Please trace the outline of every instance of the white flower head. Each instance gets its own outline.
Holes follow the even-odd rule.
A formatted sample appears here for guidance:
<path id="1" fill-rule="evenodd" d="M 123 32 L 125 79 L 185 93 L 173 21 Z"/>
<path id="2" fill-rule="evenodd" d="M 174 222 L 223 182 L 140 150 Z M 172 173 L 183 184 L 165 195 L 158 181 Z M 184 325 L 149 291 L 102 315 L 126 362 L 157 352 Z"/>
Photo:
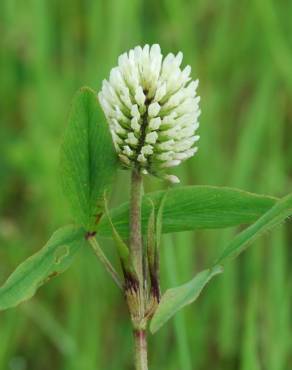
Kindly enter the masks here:
<path id="1" fill-rule="evenodd" d="M 145 174 L 149 173 L 175 183 L 180 181 L 176 176 L 164 174 L 165 168 L 176 166 L 196 153 L 197 149 L 196 144 L 200 137 L 195 134 L 199 126 L 198 119 L 200 114 L 199 103 L 200 99 L 197 95 L 198 80 L 192 81 L 190 75 L 191 70 L 190 66 L 181 69 L 182 55 L 180 51 L 176 56 L 170 52 L 164 59 L 158 44 L 150 46 L 146 44 L 143 48 L 138 46 L 119 57 L 118 66 L 111 70 L 109 81 L 104 80 L 101 90 L 98 95 L 99 100 L 109 124 L 114 144 L 123 166 L 129 168 L 138 168 Z"/>

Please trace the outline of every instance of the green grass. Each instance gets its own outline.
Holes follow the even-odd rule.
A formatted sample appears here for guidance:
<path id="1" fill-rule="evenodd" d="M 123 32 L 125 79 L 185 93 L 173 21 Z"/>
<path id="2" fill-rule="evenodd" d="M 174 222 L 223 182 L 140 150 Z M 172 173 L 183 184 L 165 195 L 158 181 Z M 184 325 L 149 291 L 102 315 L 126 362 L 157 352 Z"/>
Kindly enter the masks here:
<path id="1" fill-rule="evenodd" d="M 59 147 L 66 124 L 71 97 L 82 84 L 98 89 L 121 52 L 137 44 L 159 42 L 164 52 L 183 50 L 186 63 L 193 66 L 192 76 L 200 78 L 199 92 L 202 98 L 201 137 L 199 154 L 178 169 L 183 184 L 200 184 L 234 186 L 249 190 L 280 196 L 291 191 L 292 177 L 291 114 L 292 82 L 292 5 L 270 0 L 246 0 L 239 2 L 228 0 L 208 1 L 166 0 L 162 1 L 120 0 L 97 1 L 65 0 L 1 0 L 0 5 L 1 43 L 0 56 L 0 282 L 23 259 L 41 247 L 55 229 L 70 219 L 69 212 L 61 193 L 58 173 Z M 211 283 L 196 303 L 183 311 L 151 339 L 150 347 L 151 369 L 217 370 L 289 370 L 292 365 L 292 333 L 291 310 L 292 275 L 290 266 L 292 233 L 284 225 L 258 242 L 245 254 L 228 266 L 226 272 Z M 90 250 L 85 250 L 70 270 L 44 287 L 30 303 L 0 314 L 0 370 L 50 369 L 63 370 L 131 369 L 131 333 L 123 298 L 99 265 Z M 163 238 L 162 264 L 163 286 L 182 283 L 207 266 L 236 231 L 197 231 Z M 118 204 L 127 198 L 116 185 L 112 202 Z M 157 180 L 147 181 L 146 190 L 157 190 L 162 186 Z M 109 255 L 118 262 L 112 245 L 107 242 L 106 247 Z M 120 173 L 120 181 L 128 181 L 128 174 Z M 175 266 L 176 274 L 169 274 Z"/>

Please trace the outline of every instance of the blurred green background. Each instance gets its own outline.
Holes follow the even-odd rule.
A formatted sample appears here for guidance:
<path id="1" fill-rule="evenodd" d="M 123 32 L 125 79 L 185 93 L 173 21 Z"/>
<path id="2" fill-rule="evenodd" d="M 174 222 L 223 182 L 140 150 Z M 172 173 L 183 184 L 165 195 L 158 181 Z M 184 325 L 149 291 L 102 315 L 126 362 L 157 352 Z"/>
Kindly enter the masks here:
<path id="1" fill-rule="evenodd" d="M 201 136 L 199 154 L 178 169 L 183 184 L 207 184 L 233 186 L 248 190 L 282 196 L 292 189 L 292 1 L 252 0 L 233 1 L 229 0 L 94 0 L 0 0 L 0 223 L 0 280 L 1 284 L 17 264 L 42 246 L 57 227 L 71 220 L 59 186 L 58 155 L 72 96 L 81 85 L 88 85 L 99 90 L 102 81 L 116 63 L 119 54 L 138 44 L 160 42 L 163 52 L 183 50 L 185 63 L 192 65 L 192 77 L 200 79 L 199 93 L 202 97 Z M 259 241 L 242 256 L 227 267 L 225 274 L 213 281 L 195 304 L 187 308 L 150 340 L 151 369 L 186 370 L 292 370 L 292 272 L 291 225 L 279 228 Z M 132 338 L 126 309 L 122 297 L 89 250 L 85 248 L 69 271 L 41 289 L 32 301 L 8 312 L 0 313 L 0 370 L 98 370 L 132 370 L 131 352 Z M 165 237 L 162 250 L 163 287 L 184 282 L 210 263 L 219 251 L 234 234 L 235 230 L 214 231 L 179 234 Z M 113 194 L 113 204 L 126 198 L 127 174 L 121 173 Z M 118 263 L 112 245 L 104 240 L 103 245 L 110 256 Z M 161 188 L 162 183 L 153 179 L 146 184 L 147 190 Z"/>

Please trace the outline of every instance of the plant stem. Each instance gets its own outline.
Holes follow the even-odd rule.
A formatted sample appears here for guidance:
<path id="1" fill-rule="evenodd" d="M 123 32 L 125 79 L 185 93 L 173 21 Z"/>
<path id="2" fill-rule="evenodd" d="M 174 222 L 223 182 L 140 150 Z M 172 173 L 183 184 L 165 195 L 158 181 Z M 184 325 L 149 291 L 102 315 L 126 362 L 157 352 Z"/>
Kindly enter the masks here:
<path id="1" fill-rule="evenodd" d="M 143 249 L 141 225 L 142 192 L 143 188 L 142 177 L 139 169 L 132 170 L 131 189 L 130 222 L 130 248 L 133 264 L 137 274 L 139 282 L 139 286 L 138 293 L 136 297 L 136 306 L 131 313 L 134 329 L 135 351 L 135 364 L 136 370 L 148 370 L 147 359 L 146 325 L 145 318 L 145 307 L 144 280 L 143 257 Z"/>
<path id="2" fill-rule="evenodd" d="M 88 242 L 89 242 L 94 252 L 105 268 L 111 276 L 117 285 L 120 289 L 123 289 L 123 285 L 120 278 L 118 274 L 108 259 L 99 245 L 95 237 L 94 236 L 88 238 Z"/>
<path id="3" fill-rule="evenodd" d="M 147 344 L 146 331 L 144 330 L 135 330 L 134 332 L 135 346 L 135 362 L 136 370 L 148 370 L 147 359 Z"/>
<path id="4" fill-rule="evenodd" d="M 136 169 L 132 170 L 131 189 L 131 198 L 130 221 L 130 247 L 134 266 L 139 279 L 140 285 L 143 286 L 143 251 L 142 246 L 141 223 L 141 210 L 142 188 L 142 177 L 140 171 Z"/>

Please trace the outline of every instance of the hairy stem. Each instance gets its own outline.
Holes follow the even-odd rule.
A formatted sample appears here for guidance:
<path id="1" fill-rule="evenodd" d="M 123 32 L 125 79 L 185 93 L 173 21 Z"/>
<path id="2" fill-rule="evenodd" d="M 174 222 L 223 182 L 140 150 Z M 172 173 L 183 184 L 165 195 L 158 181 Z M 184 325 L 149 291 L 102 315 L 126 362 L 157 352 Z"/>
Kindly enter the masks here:
<path id="1" fill-rule="evenodd" d="M 120 289 L 123 289 L 123 285 L 120 278 L 118 274 L 108 259 L 99 245 L 95 237 L 93 236 L 88 238 L 88 242 L 89 242 L 94 252 L 105 268 L 111 276 L 117 285 Z"/>
<path id="2" fill-rule="evenodd" d="M 135 330 L 134 332 L 135 346 L 135 362 L 136 370 L 148 370 L 147 359 L 147 344 L 146 331 L 144 330 Z"/>
<path id="3" fill-rule="evenodd" d="M 130 221 L 130 245 L 133 263 L 140 282 L 141 286 L 143 285 L 143 250 L 142 246 L 141 225 L 141 210 L 142 188 L 142 177 L 140 171 L 135 168 L 132 173 L 131 188 L 131 198 Z"/>
<path id="4" fill-rule="evenodd" d="M 139 288 L 135 300 L 135 304 L 130 308 L 134 330 L 135 348 L 135 362 L 136 370 L 148 370 L 147 359 L 146 327 L 145 316 L 145 309 L 146 301 L 145 303 L 144 280 L 143 245 L 142 241 L 141 220 L 142 193 L 143 189 L 142 178 L 140 171 L 137 168 L 132 171 L 131 190 L 130 223 L 130 247 L 132 260 L 139 280 Z"/>

